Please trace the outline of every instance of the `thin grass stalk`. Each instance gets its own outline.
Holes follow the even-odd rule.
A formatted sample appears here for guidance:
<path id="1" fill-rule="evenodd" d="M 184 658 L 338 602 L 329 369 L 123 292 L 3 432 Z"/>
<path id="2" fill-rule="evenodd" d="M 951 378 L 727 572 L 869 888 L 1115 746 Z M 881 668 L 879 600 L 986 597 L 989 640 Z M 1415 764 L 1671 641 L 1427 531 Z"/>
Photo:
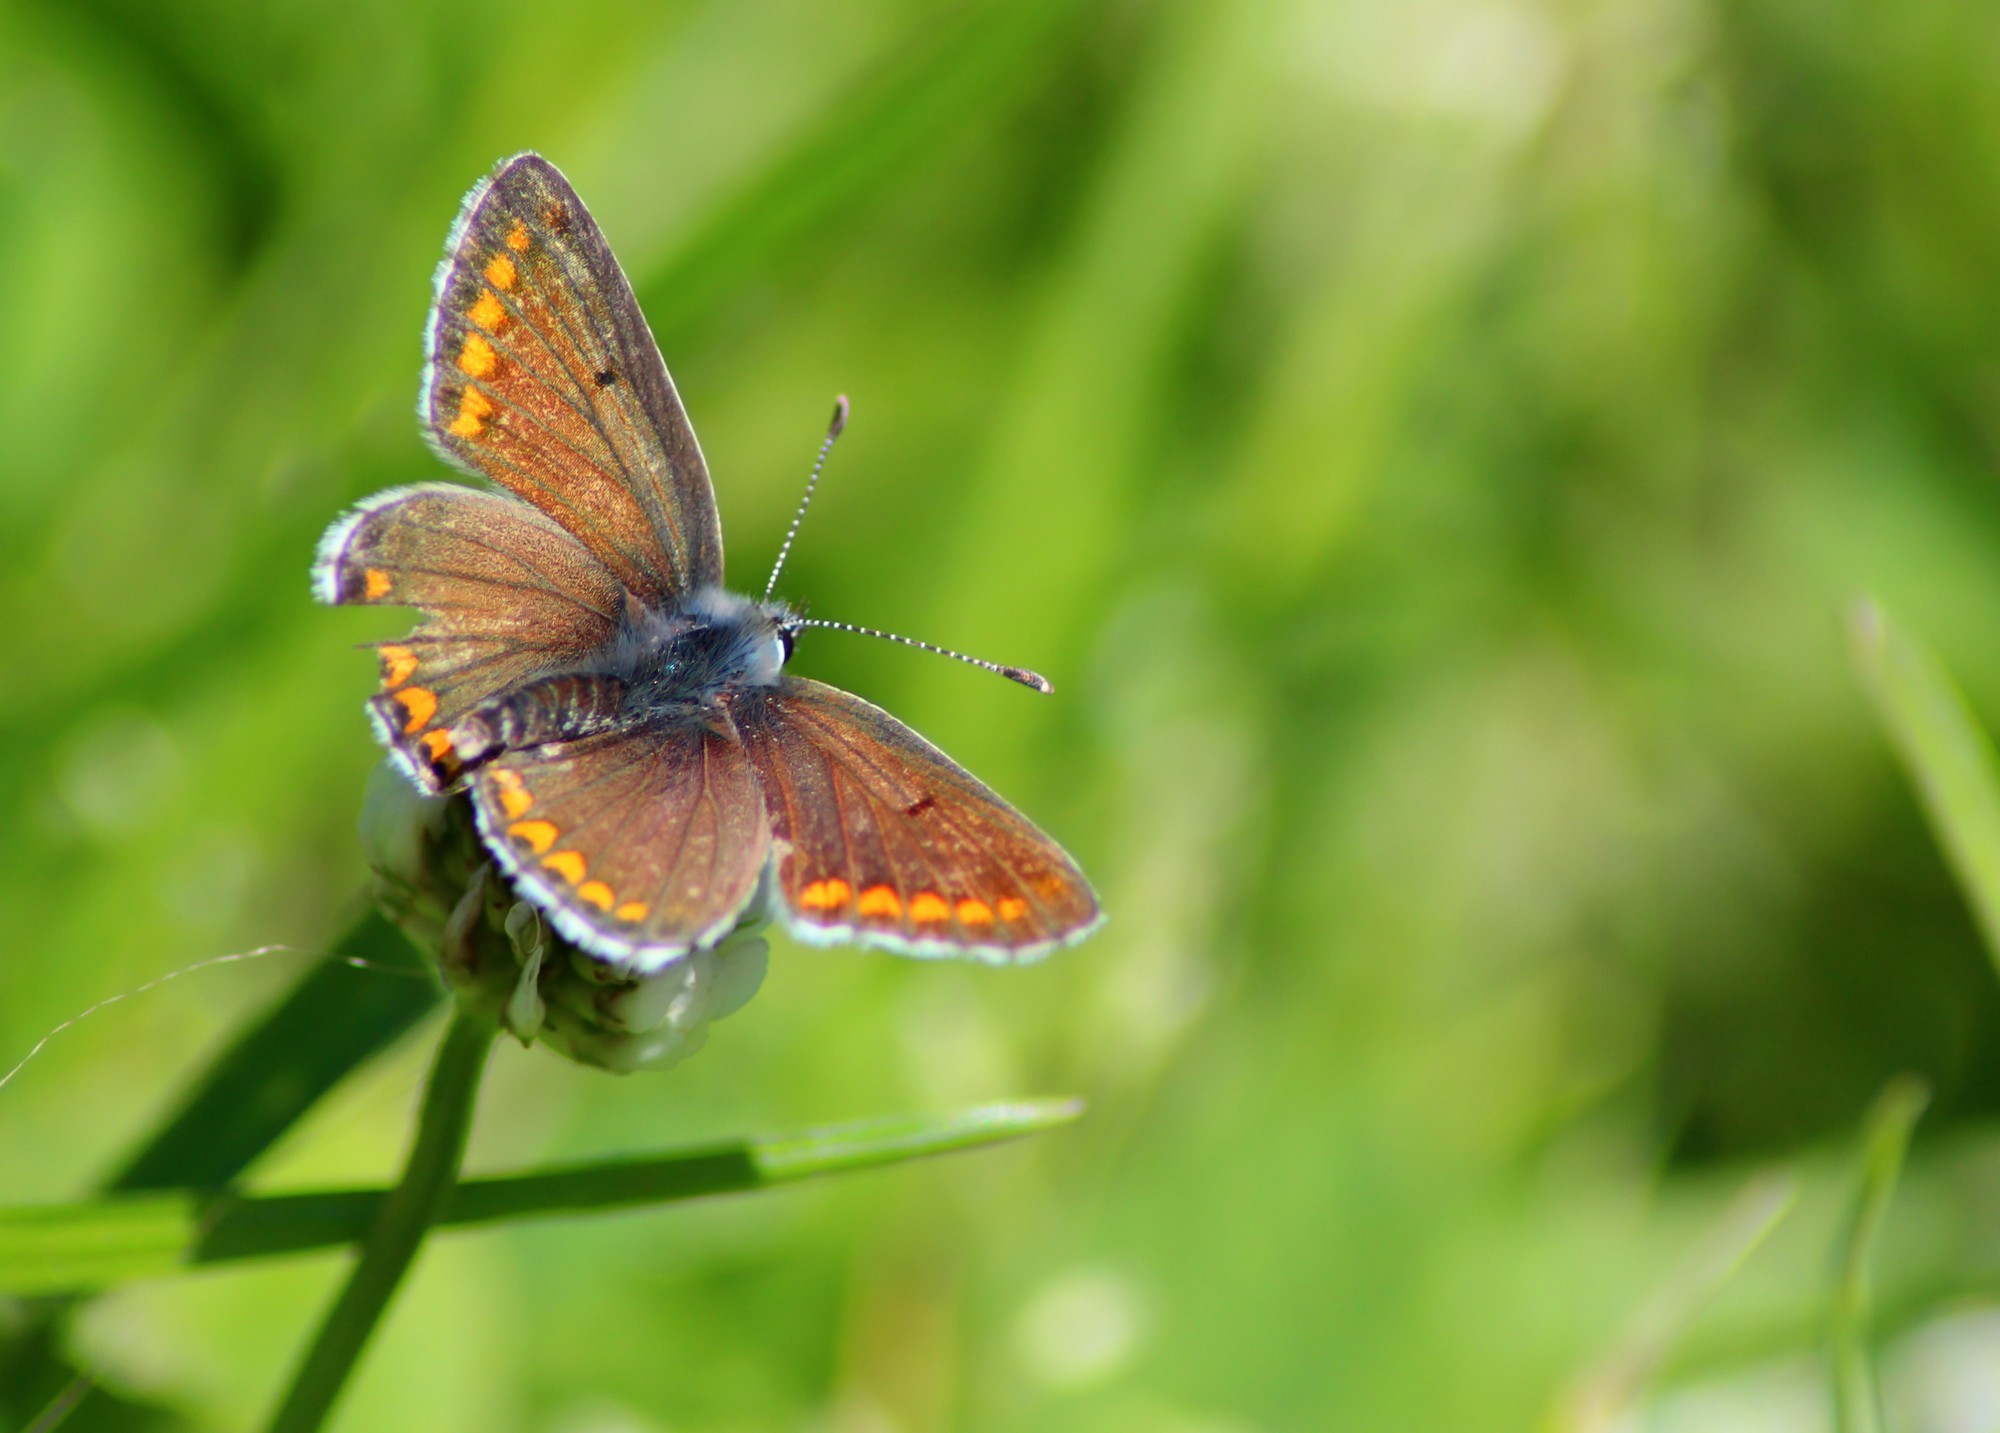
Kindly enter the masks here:
<path id="1" fill-rule="evenodd" d="M 1911 1076 L 1894 1080 L 1877 1100 L 1865 1127 L 1857 1186 L 1835 1250 L 1835 1270 L 1830 1302 L 1829 1343 L 1836 1433 L 1881 1433 L 1886 1425 L 1872 1350 L 1870 1322 L 1872 1298 L 1870 1270 L 1879 1236 L 1905 1160 L 1912 1131 L 1930 1097 L 1926 1085 Z"/>

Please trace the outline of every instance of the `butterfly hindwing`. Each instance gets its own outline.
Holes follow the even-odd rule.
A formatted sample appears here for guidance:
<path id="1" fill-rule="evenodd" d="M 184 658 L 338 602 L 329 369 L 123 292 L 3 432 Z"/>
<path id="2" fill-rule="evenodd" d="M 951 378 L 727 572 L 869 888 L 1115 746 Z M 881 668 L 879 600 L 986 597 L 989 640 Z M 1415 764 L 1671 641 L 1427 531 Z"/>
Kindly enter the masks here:
<path id="1" fill-rule="evenodd" d="M 622 612 L 623 594 L 609 571 L 569 533 L 538 511 L 503 496 L 445 484 L 429 484 L 378 493 L 332 527 L 322 542 L 314 574 L 315 594 L 326 603 L 402 606 L 420 608 L 424 619 L 408 637 L 378 645 L 384 689 L 369 701 L 380 735 L 418 783 L 431 792 L 449 786 L 459 774 L 447 730 L 459 717 L 526 679 L 585 659 L 611 638 Z"/>
<path id="2" fill-rule="evenodd" d="M 592 550 L 635 595 L 658 604 L 723 579 L 721 536 L 712 488 L 697 441 L 632 289 L 595 222 L 559 171 L 536 154 L 507 160 L 468 196 L 439 271 L 419 407 L 430 437 L 448 458 L 538 506 Z"/>
<path id="3" fill-rule="evenodd" d="M 997 960 L 1029 959 L 1084 937 L 1101 922 L 1097 900 L 1080 870 L 1051 838 L 911 729 L 862 699 L 820 683 L 786 676 L 772 689 L 739 693 L 731 707 L 760 782 L 778 851 L 777 887 L 793 934 L 819 943 L 852 939 L 919 955 L 975 955 Z"/>
<path id="4" fill-rule="evenodd" d="M 477 818 L 487 843 L 517 884 L 550 918 L 562 936 L 602 959 L 644 971 L 721 937 L 755 897 L 770 853 L 770 833 L 758 784 L 741 740 L 725 726 L 694 720 L 632 727 L 585 739 L 506 752 L 471 778 Z"/>

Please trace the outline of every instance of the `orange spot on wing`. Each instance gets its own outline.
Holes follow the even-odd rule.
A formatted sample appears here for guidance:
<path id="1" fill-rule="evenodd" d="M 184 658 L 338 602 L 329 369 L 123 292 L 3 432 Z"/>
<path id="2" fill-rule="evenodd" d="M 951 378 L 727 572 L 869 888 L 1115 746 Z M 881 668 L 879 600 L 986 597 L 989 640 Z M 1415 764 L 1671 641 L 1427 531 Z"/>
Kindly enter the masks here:
<path id="1" fill-rule="evenodd" d="M 997 906 L 998 914 L 1001 920 L 1011 922 L 1017 920 L 1028 911 L 1028 901 L 1019 897 L 1006 897 L 999 900 Z"/>
<path id="2" fill-rule="evenodd" d="M 508 291 L 513 289 L 517 281 L 517 270 L 513 261 L 506 253 L 495 256 L 486 266 L 483 272 L 488 283 L 498 290 Z"/>
<path id="3" fill-rule="evenodd" d="M 857 912 L 864 917 L 897 918 L 902 914 L 902 903 L 894 889 L 887 885 L 875 885 L 861 892 L 856 905 Z"/>
<path id="4" fill-rule="evenodd" d="M 600 880 L 585 881 L 578 889 L 577 894 L 580 899 L 596 906 L 601 910 L 610 911 L 615 902 L 615 898 L 609 886 Z"/>
<path id="5" fill-rule="evenodd" d="M 449 426 L 449 431 L 457 436 L 469 438 L 478 436 L 484 429 L 486 419 L 494 412 L 494 405 L 482 391 L 468 384 L 460 393 L 458 414 Z"/>
<path id="6" fill-rule="evenodd" d="M 530 246 L 531 240 L 523 222 L 516 218 L 505 239 L 508 247 L 518 253 L 526 251 Z"/>
<path id="7" fill-rule="evenodd" d="M 965 898 L 958 901 L 956 907 L 956 914 L 960 923 L 969 926 L 983 926 L 992 924 L 994 919 L 993 910 L 983 901 L 973 898 Z"/>
<path id="8" fill-rule="evenodd" d="M 504 306 L 491 289 L 482 290 L 480 297 L 473 305 L 469 315 L 472 321 L 489 332 L 498 332 L 507 321 L 509 316 Z"/>
<path id="9" fill-rule="evenodd" d="M 400 687 L 418 667 L 418 660 L 410 648 L 398 646 L 383 646 L 379 651 L 383 668 L 383 683 L 390 688 Z"/>
<path id="10" fill-rule="evenodd" d="M 806 910 L 829 911 L 843 907 L 851 897 L 852 891 L 848 883 L 838 878 L 829 878 L 811 882 L 801 890 L 796 902 Z"/>
<path id="11" fill-rule="evenodd" d="M 556 851 L 544 857 L 541 862 L 542 866 L 574 884 L 583 880 L 586 870 L 586 860 L 579 852 L 572 850 Z"/>
<path id="12" fill-rule="evenodd" d="M 518 821 L 534 803 L 534 797 L 524 789 L 523 780 L 517 771 L 505 768 L 491 768 L 488 775 L 497 789 L 500 803 L 510 821 Z"/>
<path id="13" fill-rule="evenodd" d="M 1045 874 L 1034 879 L 1032 883 L 1037 892 L 1045 897 L 1053 898 L 1062 894 L 1068 889 L 1068 882 L 1060 876 L 1052 874 Z"/>
<path id="14" fill-rule="evenodd" d="M 628 923 L 636 923 L 645 919 L 650 908 L 646 902 L 632 901 L 619 905 L 614 912 L 615 918 Z"/>
<path id="15" fill-rule="evenodd" d="M 434 773 L 441 781 L 451 782 L 456 780 L 462 768 L 450 734 L 444 728 L 437 728 L 423 734 L 419 739 Z"/>
<path id="16" fill-rule="evenodd" d="M 950 919 L 951 908 L 948 902 L 935 892 L 926 891 L 915 894 L 909 902 L 909 915 L 912 920 L 918 922 L 941 922 Z"/>
<path id="17" fill-rule="evenodd" d="M 394 701 L 402 706 L 408 718 L 404 728 L 405 734 L 414 735 L 428 725 L 437 710 L 438 701 L 436 695 L 427 689 L 419 687 L 406 687 L 394 693 Z"/>
<path id="18" fill-rule="evenodd" d="M 466 336 L 457 360 L 457 366 L 464 372 L 475 379 L 483 379 L 492 376 L 498 368 L 498 357 L 492 345 L 481 334 L 473 333 Z"/>
<path id="19" fill-rule="evenodd" d="M 381 569 L 369 568 L 364 570 L 364 585 L 365 595 L 368 600 L 376 600 L 386 595 L 391 589 L 391 580 L 388 574 Z"/>
<path id="20" fill-rule="evenodd" d="M 507 833 L 525 843 L 538 855 L 548 851 L 557 838 L 559 831 L 555 824 L 546 820 L 536 819 L 514 822 L 507 827 Z"/>

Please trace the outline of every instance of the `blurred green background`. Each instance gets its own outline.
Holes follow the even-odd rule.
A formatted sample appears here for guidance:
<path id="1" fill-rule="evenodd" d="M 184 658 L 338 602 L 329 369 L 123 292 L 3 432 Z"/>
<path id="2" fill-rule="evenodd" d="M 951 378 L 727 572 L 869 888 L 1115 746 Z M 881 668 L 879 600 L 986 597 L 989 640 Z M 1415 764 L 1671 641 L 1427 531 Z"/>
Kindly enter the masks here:
<path id="1" fill-rule="evenodd" d="M 313 608 L 305 572 L 317 533 L 362 494 L 440 475 L 411 418 L 431 270 L 461 193 L 502 154 L 536 147 L 567 171 L 630 270 L 711 459 L 739 588 L 766 571 L 836 391 L 855 411 L 784 584 L 820 614 L 887 626 L 1048 672 L 1053 700 L 885 645 L 820 634 L 797 665 L 896 710 L 1018 802 L 1081 857 L 1113 917 L 1103 935 L 1034 969 L 999 972 L 776 944 L 764 992 L 679 1070 L 619 1080 L 509 1046 L 496 1055 L 469 1162 L 477 1171 L 1013 1095 L 1083 1093 L 1090 1119 L 1024 1145 L 754 1199 L 443 1239 L 428 1252 L 338 1421 L 344 1429 L 1265 1432 L 1296 1429 L 1821 1429 L 1829 1416 L 1817 1349 L 1841 1175 L 1868 1102 L 1900 1070 L 1935 1088 L 1881 1259 L 1884 1370 L 1900 1428 L 2000 1429 L 2000 985 L 1850 670 L 1843 612 L 1872 590 L 1929 635 L 1989 717 L 2000 691 L 2000 13 L 1958 0 L 1184 0 L 671 4 L 15 0 L 0 7 L 0 906 L 0 1067 L 81 1007 L 206 956 L 281 941 L 299 952 L 192 974 L 66 1031 L 0 1095 L 0 1204 L 81 1192 L 153 1126 L 198 1065 L 347 925 L 366 882 L 353 830 L 374 749 L 360 712 L 385 614 Z M 253 1425 L 343 1267 L 322 1258 L 119 1291 L 84 1312 L 73 1343 L 111 1387 L 201 1430 Z M 259 1187 L 385 1180 L 398 1163 L 426 1050 L 415 1039 L 344 1087 L 255 1170 Z M 1699 1315 L 1621 1415 L 1601 1405 L 1749 1178 L 1773 1165 L 1805 1171 L 1799 1211 Z"/>

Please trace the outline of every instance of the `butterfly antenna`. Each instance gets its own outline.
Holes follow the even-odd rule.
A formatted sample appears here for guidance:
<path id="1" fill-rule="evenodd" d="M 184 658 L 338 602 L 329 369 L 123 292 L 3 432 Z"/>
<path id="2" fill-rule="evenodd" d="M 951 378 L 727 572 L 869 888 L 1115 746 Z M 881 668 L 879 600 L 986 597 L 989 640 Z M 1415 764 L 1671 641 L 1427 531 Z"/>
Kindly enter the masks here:
<path id="1" fill-rule="evenodd" d="M 844 430 L 849 412 L 849 400 L 844 394 L 837 397 L 834 412 L 799 504 L 796 510 L 767 583 L 762 600 L 769 602 L 833 445 Z"/>
<path id="2" fill-rule="evenodd" d="M 1000 664 L 927 642 L 893 633 L 855 624 L 828 620 L 799 618 L 788 624 L 795 629 L 814 628 L 838 630 L 881 639 L 917 648 L 938 655 L 954 659 L 989 671 L 1045 694 L 1053 693 L 1053 685 L 1038 673 L 1025 668 Z"/>

